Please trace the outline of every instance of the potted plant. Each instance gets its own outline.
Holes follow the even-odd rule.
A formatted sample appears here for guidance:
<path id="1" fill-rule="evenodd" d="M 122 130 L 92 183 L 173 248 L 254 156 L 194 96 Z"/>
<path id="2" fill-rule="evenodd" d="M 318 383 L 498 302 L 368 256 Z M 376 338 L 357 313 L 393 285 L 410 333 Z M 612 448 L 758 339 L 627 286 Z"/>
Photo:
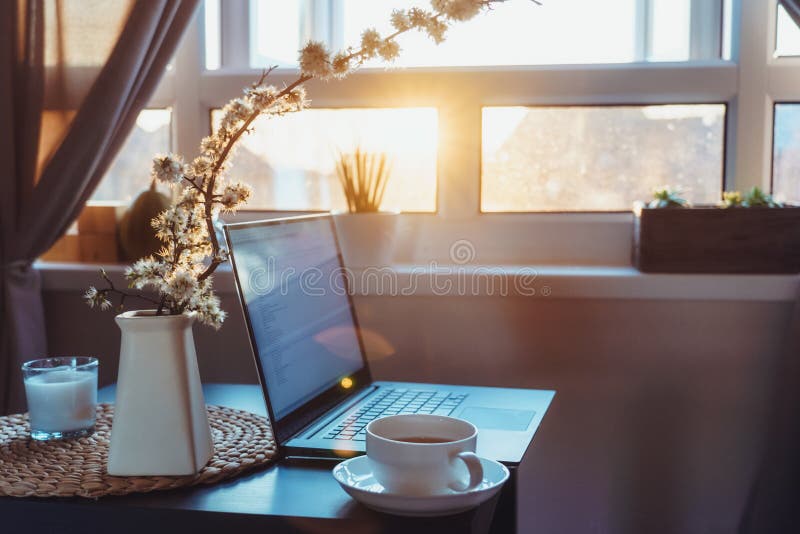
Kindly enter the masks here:
<path id="1" fill-rule="evenodd" d="M 117 394 L 108 465 L 110 475 L 186 475 L 201 470 L 214 451 L 201 387 L 192 332 L 194 321 L 220 328 L 226 316 L 212 287 L 213 273 L 228 260 L 228 251 L 216 235 L 214 223 L 219 212 L 233 212 L 247 201 L 252 191 L 246 184 L 228 180 L 229 159 L 237 143 L 259 115 L 281 115 L 302 110 L 307 106 L 304 84 L 312 79 L 331 80 L 344 77 L 372 57 L 390 61 L 399 56 L 398 36 L 412 30 L 423 31 L 438 44 L 442 41 L 450 23 L 470 19 L 499 0 L 433 0 L 431 11 L 417 8 L 395 10 L 390 18 L 394 31 L 384 37 L 373 28 L 362 32 L 360 45 L 332 54 L 322 42 L 311 41 L 300 50 L 298 79 L 280 88 L 266 83 L 274 67 L 264 72 L 259 80 L 226 105 L 218 130 L 201 141 L 200 154 L 188 163 L 175 154 L 155 157 L 152 168 L 152 178 L 177 188 L 172 204 L 151 221 L 162 246 L 156 254 L 136 261 L 125 273 L 130 288 L 119 290 L 101 270 L 106 285 L 100 288 L 90 287 L 84 295 L 89 305 L 103 309 L 112 309 L 112 298 L 120 298 L 116 309 L 121 312 L 126 299 L 138 297 L 153 304 L 150 310 L 122 312 L 116 318 L 122 334 Z M 384 185 L 388 175 L 382 172 L 377 175 Z M 380 195 L 371 196 L 374 205 Z"/>
<path id="2" fill-rule="evenodd" d="M 721 205 L 690 206 L 678 192 L 665 189 L 656 192 L 652 201 L 646 205 L 639 203 L 634 207 L 633 265 L 642 272 L 681 273 L 800 273 L 800 208 L 779 203 L 756 187 L 746 193 L 725 191 Z"/>
<path id="3" fill-rule="evenodd" d="M 347 203 L 347 212 L 336 213 L 334 218 L 345 264 L 351 266 L 385 265 L 391 262 L 396 232 L 397 212 L 380 210 L 391 170 L 386 153 L 370 153 L 358 147 L 351 153 L 340 153 L 337 161 L 336 172 Z"/>

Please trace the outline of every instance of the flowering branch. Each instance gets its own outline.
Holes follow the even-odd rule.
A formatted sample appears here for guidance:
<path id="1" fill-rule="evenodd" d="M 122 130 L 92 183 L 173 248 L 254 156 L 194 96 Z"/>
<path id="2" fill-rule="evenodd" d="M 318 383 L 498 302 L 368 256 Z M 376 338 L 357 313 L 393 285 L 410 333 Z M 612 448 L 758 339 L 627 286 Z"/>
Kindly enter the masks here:
<path id="1" fill-rule="evenodd" d="M 90 286 L 84 294 L 87 304 L 92 308 L 96 307 L 101 310 L 107 310 L 112 307 L 112 303 L 109 299 L 109 294 L 115 294 L 120 296 L 120 302 L 116 309 L 123 310 L 125 298 L 135 298 L 149 302 L 158 305 L 158 301 L 140 294 L 127 292 L 123 290 L 117 289 L 105 270 L 100 268 L 100 275 L 106 282 L 108 287 L 98 290 L 95 286 Z"/>
<path id="2" fill-rule="evenodd" d="M 384 37 L 374 27 L 363 31 L 358 48 L 351 47 L 332 55 L 323 42 L 309 41 L 299 53 L 300 76 L 281 90 L 265 82 L 274 67 L 265 71 L 257 82 L 245 89 L 243 96 L 231 100 L 223 109 L 223 117 L 216 132 L 202 140 L 200 155 L 188 164 L 178 155 L 157 156 L 153 161 L 152 176 L 161 182 L 181 187 L 175 203 L 151 221 L 157 236 L 164 244 L 156 255 L 138 260 L 124 272 L 130 287 L 139 290 L 150 288 L 159 293 L 159 301 L 141 297 L 157 305 L 156 315 L 194 313 L 201 322 L 219 328 L 227 315 L 219 307 L 219 299 L 212 290 L 212 275 L 220 265 L 228 260 L 229 251 L 220 244 L 214 228 L 214 221 L 220 211 L 233 212 L 247 202 L 252 193 L 251 187 L 241 182 L 229 182 L 225 175 L 237 142 L 259 115 L 278 116 L 303 110 L 308 105 L 304 84 L 314 78 L 326 81 L 345 77 L 368 60 L 378 57 L 391 62 L 401 53 L 396 37 L 413 30 L 425 32 L 437 45 L 443 41 L 450 23 L 471 19 L 484 9 L 504 0 L 431 0 L 432 11 L 416 8 L 395 10 L 391 15 L 392 33 Z M 120 308 L 126 297 L 137 296 L 117 289 L 106 274 L 101 272 L 109 287 L 99 290 L 91 286 L 84 296 L 90 306 L 108 310 L 112 305 L 107 296 L 112 293 L 121 295 Z"/>

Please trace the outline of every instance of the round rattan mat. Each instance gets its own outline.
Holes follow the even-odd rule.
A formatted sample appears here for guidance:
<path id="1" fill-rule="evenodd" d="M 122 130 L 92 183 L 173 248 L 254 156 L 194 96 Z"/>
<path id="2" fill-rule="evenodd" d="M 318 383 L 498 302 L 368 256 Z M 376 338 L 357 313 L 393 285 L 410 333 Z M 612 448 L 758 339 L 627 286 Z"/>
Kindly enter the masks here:
<path id="1" fill-rule="evenodd" d="M 275 443 L 267 418 L 227 407 L 207 406 L 215 445 L 215 453 L 207 465 L 196 475 L 175 477 L 171 476 L 121 477 L 111 476 L 106 473 L 106 466 L 113 410 L 112 404 L 98 404 L 97 409 L 96 431 L 93 435 L 72 440 L 41 442 L 30 439 L 27 413 L 0 417 L 0 495 L 19 497 L 80 497 L 95 498 L 107 495 L 121 495 L 171 489 L 201 484 L 212 484 L 269 463 L 276 453 Z"/>

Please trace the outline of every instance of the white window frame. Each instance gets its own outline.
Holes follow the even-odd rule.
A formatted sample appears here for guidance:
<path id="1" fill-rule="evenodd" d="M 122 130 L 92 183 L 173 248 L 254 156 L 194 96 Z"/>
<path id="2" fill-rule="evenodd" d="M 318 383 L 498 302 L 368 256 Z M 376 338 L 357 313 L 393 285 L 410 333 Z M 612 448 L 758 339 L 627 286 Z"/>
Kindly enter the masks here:
<path id="1" fill-rule="evenodd" d="M 745 190 L 757 185 L 768 190 L 771 186 L 773 103 L 800 100 L 800 58 L 774 58 L 777 0 L 731 0 L 731 59 L 697 60 L 691 62 L 472 68 L 413 68 L 390 71 L 360 71 L 337 83 L 310 82 L 307 86 L 314 107 L 381 107 L 404 106 L 437 107 L 439 114 L 439 135 L 437 213 L 428 214 L 403 214 L 401 227 L 412 242 L 401 262 L 448 261 L 449 245 L 457 239 L 470 239 L 477 250 L 477 263 L 506 264 L 554 264 L 629 265 L 632 216 L 628 213 L 484 213 L 480 212 L 481 160 L 481 109 L 486 105 L 727 104 L 724 189 Z M 170 107 L 173 111 L 173 149 L 188 156 L 195 153 L 200 140 L 209 132 L 209 109 L 220 107 L 255 79 L 259 71 L 248 68 L 248 0 L 222 1 L 221 68 L 212 72 L 203 69 L 203 8 L 188 29 L 172 66 L 148 107 Z M 707 57 L 710 49 L 722 38 L 699 30 L 716 16 L 715 26 L 721 29 L 721 0 L 692 0 L 691 57 Z M 307 0 L 309 17 L 305 34 L 318 36 L 324 32 L 337 45 L 336 18 L 342 15 L 338 0 Z M 650 0 L 639 0 L 640 58 L 647 57 Z M 277 86 L 296 77 L 295 69 L 278 69 L 270 77 Z M 263 216 L 245 213 L 241 217 Z"/>

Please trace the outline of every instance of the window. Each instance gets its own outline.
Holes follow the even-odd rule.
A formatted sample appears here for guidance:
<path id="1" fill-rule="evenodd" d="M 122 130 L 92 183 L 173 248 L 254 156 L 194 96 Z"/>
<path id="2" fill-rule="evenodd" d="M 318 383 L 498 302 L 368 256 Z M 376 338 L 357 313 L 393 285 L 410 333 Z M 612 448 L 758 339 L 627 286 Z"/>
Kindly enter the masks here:
<path id="1" fill-rule="evenodd" d="M 629 211 L 632 200 L 647 198 L 653 186 L 679 186 L 695 203 L 718 202 L 723 188 L 744 191 L 756 185 L 789 199 L 800 197 L 792 159 L 800 146 L 794 139 L 795 107 L 800 98 L 800 31 L 777 0 L 561 0 L 536 3 L 526 0 L 509 0 L 466 24 L 453 26 L 445 43 L 437 48 L 423 36 L 408 36 L 402 44 L 404 52 L 397 66 L 369 65 L 343 82 L 309 84 L 312 109 L 300 115 L 259 122 L 240 148 L 232 173 L 255 184 L 254 210 L 333 210 L 343 206 L 331 164 L 338 149 L 349 150 L 360 141 L 394 154 L 395 170 L 384 207 L 426 214 L 406 216 L 415 233 L 413 250 L 448 252 L 443 240 L 461 238 L 487 243 L 479 254 L 481 261 L 519 261 L 503 251 L 525 249 L 525 261 L 553 261 L 549 246 L 528 247 L 523 237 L 546 226 L 558 228 L 560 243 L 575 243 L 568 261 L 595 262 L 591 251 L 602 247 L 580 246 L 595 231 L 604 236 L 629 231 L 627 215 L 535 212 Z M 296 78 L 296 56 L 302 42 L 313 37 L 336 49 L 353 44 L 368 25 L 385 30 L 391 8 L 429 3 L 423 0 L 207 0 L 148 107 L 171 110 L 171 125 L 153 135 L 172 134 L 157 150 L 146 149 L 147 158 L 166 144 L 190 158 L 212 126 L 212 113 L 254 80 L 265 65 L 280 65 L 270 76 L 277 86 Z M 129 195 L 147 183 L 147 163 L 141 164 L 141 184 L 125 189 L 104 184 L 97 196 Z M 621 262 L 628 262 L 625 248 L 614 244 Z M 116 170 L 106 180 L 122 180 Z"/>
<path id="2" fill-rule="evenodd" d="M 776 56 L 796 56 L 800 55 L 800 30 L 786 11 L 784 7 L 779 5 L 777 11 L 777 23 L 775 53 Z"/>
<path id="3" fill-rule="evenodd" d="M 591 211 L 628 210 L 635 200 L 647 198 L 655 188 L 668 184 L 683 190 L 688 199 L 696 203 L 713 203 L 719 201 L 722 181 L 725 106 L 721 105 L 668 105 L 663 106 L 543 107 L 493 107 L 483 109 L 483 141 L 481 207 L 483 211 Z"/>
<path id="4" fill-rule="evenodd" d="M 145 109 L 140 112 L 133 130 L 120 150 L 104 178 L 92 196 L 92 201 L 122 201 L 129 202 L 151 185 L 150 168 L 153 156 L 158 153 L 170 152 L 171 142 L 171 109 Z"/>
<path id="5" fill-rule="evenodd" d="M 769 96 L 775 100 L 772 129 L 772 191 L 777 199 L 794 204 L 800 204 L 800 137 L 800 89 L 796 82 L 800 73 L 800 65 L 796 56 L 800 55 L 800 29 L 784 7 L 779 4 L 777 11 L 775 49 L 775 63 L 770 78 Z"/>
<path id="6" fill-rule="evenodd" d="M 305 20 L 303 16 L 304 8 L 307 3 L 299 0 L 253 0 L 250 4 L 250 56 L 249 63 L 251 67 L 258 68 L 279 65 L 285 67 L 296 67 L 298 51 L 304 42 L 312 36 L 304 27 Z"/>
<path id="7" fill-rule="evenodd" d="M 638 2 L 634 0 L 615 0 L 604 2 L 593 0 L 574 0 L 567 2 L 545 2 L 538 7 L 528 0 L 511 0 L 495 6 L 490 16 L 479 17 L 450 28 L 446 42 L 436 48 L 425 35 L 415 34 L 404 36 L 400 43 L 405 51 L 398 61 L 398 66 L 462 66 L 600 63 L 620 63 L 661 58 L 643 56 L 645 47 L 636 40 L 644 37 L 643 33 L 637 34 Z M 385 33 L 390 31 L 389 16 L 398 3 L 391 0 L 352 0 L 342 3 L 344 44 L 357 42 L 362 29 L 378 24 L 377 29 Z M 667 53 L 670 46 L 680 50 L 682 39 L 688 44 L 687 19 L 669 16 L 651 19 L 663 49 L 663 60 L 684 59 Z M 410 3 L 424 8 L 429 2 L 418 1 Z M 688 4 L 687 0 L 670 0 L 678 4 Z M 382 66 L 378 61 L 368 66 Z"/>
<path id="8" fill-rule="evenodd" d="M 536 211 L 627 210 L 632 199 L 647 196 L 654 184 L 685 186 L 698 201 L 714 201 L 721 195 L 725 107 L 709 103 L 725 101 L 726 88 L 706 90 L 713 73 L 677 82 L 698 61 L 721 62 L 724 0 L 571 0 L 538 4 L 529 0 L 511 0 L 494 5 L 491 12 L 450 28 L 446 42 L 437 47 L 424 34 L 402 36 L 403 54 L 394 69 L 374 62 L 343 84 L 316 84 L 310 89 L 314 108 L 299 115 L 255 122 L 253 133 L 242 142 L 232 174 L 253 183 L 255 193 L 250 209 L 299 211 L 337 209 L 345 207 L 334 170 L 335 153 L 368 142 L 371 150 L 388 152 L 395 164 L 383 208 L 412 212 L 437 212 L 444 202 L 449 213 Z M 388 33 L 390 13 L 397 7 L 429 6 L 429 1 L 363 0 L 205 0 L 195 31 L 197 44 L 184 46 L 185 61 L 177 58 L 165 93 L 174 95 L 176 150 L 193 154 L 209 117 L 186 116 L 207 109 L 211 115 L 267 66 L 278 65 L 274 83 L 292 80 L 298 50 L 307 39 L 320 39 L 335 50 L 358 42 L 361 31 L 371 26 Z M 155 144 L 162 150 L 168 145 L 169 125 L 152 132 L 139 126 L 126 147 L 125 164 L 113 168 L 94 199 L 127 199 L 146 182 L 146 172 L 138 182 L 127 179 L 135 160 L 147 161 Z M 508 147 L 526 145 L 526 129 L 550 140 L 525 154 Z M 684 155 L 679 162 L 663 156 L 651 162 L 660 142 Z M 653 118 L 657 110 L 692 110 L 705 116 Z M 600 140 L 578 126 L 587 122 L 598 126 L 607 123 Z M 543 161 L 559 159 L 559 151 L 572 155 L 553 173 Z M 186 67 L 197 58 L 199 48 L 203 52 L 205 69 L 193 73 Z M 642 101 L 665 106 L 608 106 L 623 98 L 627 105 Z M 524 106 L 556 98 L 559 108 Z M 460 194 L 468 181 L 480 185 L 477 194 Z M 501 107 L 484 105 L 496 97 L 516 105 Z M 694 145 L 693 138 L 703 141 L 692 154 L 680 149 Z M 658 80 L 674 78 L 672 93 Z M 503 130 L 511 122 L 517 121 L 518 130 Z M 591 152 L 579 157 L 578 143 Z M 610 151 L 611 146 L 627 146 L 627 151 Z M 199 79 L 195 87 L 183 71 Z M 437 196 L 441 185 L 450 198 Z"/>
<path id="9" fill-rule="evenodd" d="M 790 103 L 784 103 L 775 105 L 773 153 L 773 191 L 780 200 L 792 203 L 800 204 L 800 104 Z"/>
<path id="10" fill-rule="evenodd" d="M 436 211 L 437 117 L 435 108 L 349 109 L 312 109 L 279 117 L 256 119 L 251 135 L 244 137 L 233 160 L 231 176 L 249 183 L 254 187 L 254 198 L 248 203 L 248 209 L 286 210 L 345 210 L 346 204 L 335 170 L 338 154 L 352 152 L 357 146 L 368 152 L 387 152 L 391 172 L 382 208 L 422 212 Z M 215 110 L 212 121 L 216 124 L 221 117 Z"/>
<path id="11" fill-rule="evenodd" d="M 451 27 L 446 42 L 436 48 L 425 35 L 411 34 L 402 36 L 399 41 L 404 51 L 397 63 L 399 67 L 530 65 L 598 63 L 623 63 L 637 61 L 684 61 L 690 58 L 691 0 L 608 0 L 604 2 L 593 0 L 574 0 L 544 3 L 536 7 L 530 0 L 510 0 L 494 6 L 491 14 Z M 250 0 L 250 67 L 257 68 L 277 64 L 288 66 L 296 65 L 296 52 L 306 39 L 313 38 L 326 42 L 336 49 L 357 43 L 363 29 L 374 27 L 385 34 L 392 31 L 389 20 L 392 10 L 401 7 L 429 7 L 428 1 L 398 2 L 394 0 L 333 0 L 312 3 L 302 1 Z M 706 58 L 719 57 L 718 46 L 710 48 Z M 375 61 L 366 66 L 384 68 L 382 63 Z"/>

